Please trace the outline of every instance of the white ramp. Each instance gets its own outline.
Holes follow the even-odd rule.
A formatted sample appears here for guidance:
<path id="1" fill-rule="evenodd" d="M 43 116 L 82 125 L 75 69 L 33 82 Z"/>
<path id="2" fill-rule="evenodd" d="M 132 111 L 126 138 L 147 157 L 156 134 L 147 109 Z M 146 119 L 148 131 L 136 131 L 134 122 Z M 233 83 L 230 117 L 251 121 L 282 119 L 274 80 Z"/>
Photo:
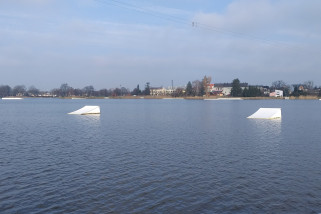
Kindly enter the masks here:
<path id="1" fill-rule="evenodd" d="M 80 109 L 73 112 L 67 113 L 70 114 L 84 115 L 91 114 L 100 114 L 100 107 L 98 106 L 84 106 L 84 107 Z"/>
<path id="2" fill-rule="evenodd" d="M 21 100 L 24 98 L 16 97 L 3 97 L 2 100 Z"/>
<path id="3" fill-rule="evenodd" d="M 253 114 L 246 118 L 257 119 L 276 119 L 281 118 L 281 108 L 261 108 Z"/>

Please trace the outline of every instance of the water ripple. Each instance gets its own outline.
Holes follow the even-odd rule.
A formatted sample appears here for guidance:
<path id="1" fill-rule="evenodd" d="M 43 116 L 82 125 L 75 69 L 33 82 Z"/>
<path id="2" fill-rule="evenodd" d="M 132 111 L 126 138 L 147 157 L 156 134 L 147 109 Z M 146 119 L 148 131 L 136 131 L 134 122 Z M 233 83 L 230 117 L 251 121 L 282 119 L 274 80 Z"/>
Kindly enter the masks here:
<path id="1" fill-rule="evenodd" d="M 321 160 L 320 127 L 321 115 L 309 113 L 319 111 L 319 104 L 306 101 L 294 104 L 286 101 L 273 103 L 266 101 L 223 102 L 182 101 L 178 102 L 143 100 L 93 100 L 95 105 L 100 105 L 103 113 L 98 117 L 82 117 L 78 115 L 67 115 L 67 113 L 79 107 L 79 103 L 86 104 L 86 100 L 74 102 L 66 100 L 35 100 L 31 99 L 18 106 L 0 103 L 1 124 L 0 137 L 0 213 L 175 213 L 319 213 L 321 193 Z M 246 117 L 260 105 L 280 105 L 284 111 L 283 120 L 247 120 Z M 296 113 L 304 108 L 309 110 L 300 114 Z M 35 118 L 35 111 L 39 112 Z"/>

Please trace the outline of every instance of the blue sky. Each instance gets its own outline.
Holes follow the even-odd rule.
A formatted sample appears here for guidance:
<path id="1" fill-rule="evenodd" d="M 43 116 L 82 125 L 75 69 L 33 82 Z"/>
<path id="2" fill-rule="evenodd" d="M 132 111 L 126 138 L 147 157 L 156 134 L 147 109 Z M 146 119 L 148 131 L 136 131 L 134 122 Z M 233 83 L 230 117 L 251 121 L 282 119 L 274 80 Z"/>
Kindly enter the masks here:
<path id="1" fill-rule="evenodd" d="M 205 75 L 212 77 L 212 82 L 230 82 L 237 77 L 243 82 L 268 85 L 277 80 L 283 80 L 289 84 L 301 83 L 312 79 L 317 86 L 321 85 L 321 31 L 319 20 L 321 20 L 321 1 L 317 0 L 225 0 L 125 0 L 10 0 L 0 2 L 0 84 L 35 86 L 47 90 L 58 87 L 64 82 L 76 88 L 92 85 L 97 89 L 123 86 L 133 89 L 139 83 L 142 88 L 147 81 L 153 86 L 170 86 L 173 79 L 175 85 L 184 85 L 189 81 L 200 79 Z"/>

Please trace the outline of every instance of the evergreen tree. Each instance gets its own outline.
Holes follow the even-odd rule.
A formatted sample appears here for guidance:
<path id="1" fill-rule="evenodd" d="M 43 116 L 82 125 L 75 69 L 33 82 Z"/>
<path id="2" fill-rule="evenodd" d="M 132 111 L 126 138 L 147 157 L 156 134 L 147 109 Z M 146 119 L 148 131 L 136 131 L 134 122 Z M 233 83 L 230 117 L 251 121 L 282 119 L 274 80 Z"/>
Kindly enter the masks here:
<path id="1" fill-rule="evenodd" d="M 197 96 L 204 96 L 205 94 L 205 89 L 204 84 L 201 84 L 199 90 L 199 95 Z"/>
<path id="2" fill-rule="evenodd" d="M 193 90 L 191 82 L 189 81 L 186 87 L 186 94 L 187 96 L 191 96 L 193 94 Z"/>
<path id="3" fill-rule="evenodd" d="M 294 86 L 294 90 L 291 95 L 297 97 L 301 96 L 300 95 L 300 94 L 298 86 Z"/>
<path id="4" fill-rule="evenodd" d="M 249 90 L 246 88 L 244 89 L 242 95 L 243 93 L 243 97 L 249 97 Z"/>
<path id="5" fill-rule="evenodd" d="M 290 86 L 286 86 L 283 90 L 283 95 L 285 96 L 289 96 L 290 94 Z"/>
<path id="6" fill-rule="evenodd" d="M 139 87 L 139 83 L 136 88 L 132 91 L 132 95 L 140 95 L 141 93 L 141 91 Z"/>
<path id="7" fill-rule="evenodd" d="M 145 86 L 144 95 L 150 95 L 150 84 L 148 81 Z"/>
<path id="8" fill-rule="evenodd" d="M 235 97 L 239 97 L 242 96 L 242 88 L 240 87 L 240 83 L 239 79 L 234 79 L 232 83 L 231 96 Z"/>
<path id="9" fill-rule="evenodd" d="M 246 97 L 256 97 L 261 96 L 263 95 L 261 91 L 258 87 L 254 86 L 249 86 L 249 87 L 244 89 L 243 92 L 243 96 Z"/>

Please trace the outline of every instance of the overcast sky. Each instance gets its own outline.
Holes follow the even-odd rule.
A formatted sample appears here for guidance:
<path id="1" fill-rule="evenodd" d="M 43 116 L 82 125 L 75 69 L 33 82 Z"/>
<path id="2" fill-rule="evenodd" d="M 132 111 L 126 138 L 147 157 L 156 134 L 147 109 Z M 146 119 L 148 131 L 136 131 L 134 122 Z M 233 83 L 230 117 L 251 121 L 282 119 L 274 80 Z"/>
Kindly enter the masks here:
<path id="1" fill-rule="evenodd" d="M 91 84 L 97 89 L 118 87 L 123 86 L 132 89 L 139 83 L 142 89 L 147 81 L 153 86 L 170 86 L 173 79 L 175 85 L 185 85 L 189 81 L 200 79 L 205 75 L 212 76 L 212 83 L 231 82 L 235 77 L 250 84 L 270 85 L 273 81 L 282 80 L 289 84 L 299 83 L 312 80 L 316 86 L 321 85 L 321 0 L 166 0 L 0 0 L 0 85 L 7 84 L 11 86 L 22 84 L 46 90 L 59 87 L 64 82 L 75 88 L 82 88 Z"/>

